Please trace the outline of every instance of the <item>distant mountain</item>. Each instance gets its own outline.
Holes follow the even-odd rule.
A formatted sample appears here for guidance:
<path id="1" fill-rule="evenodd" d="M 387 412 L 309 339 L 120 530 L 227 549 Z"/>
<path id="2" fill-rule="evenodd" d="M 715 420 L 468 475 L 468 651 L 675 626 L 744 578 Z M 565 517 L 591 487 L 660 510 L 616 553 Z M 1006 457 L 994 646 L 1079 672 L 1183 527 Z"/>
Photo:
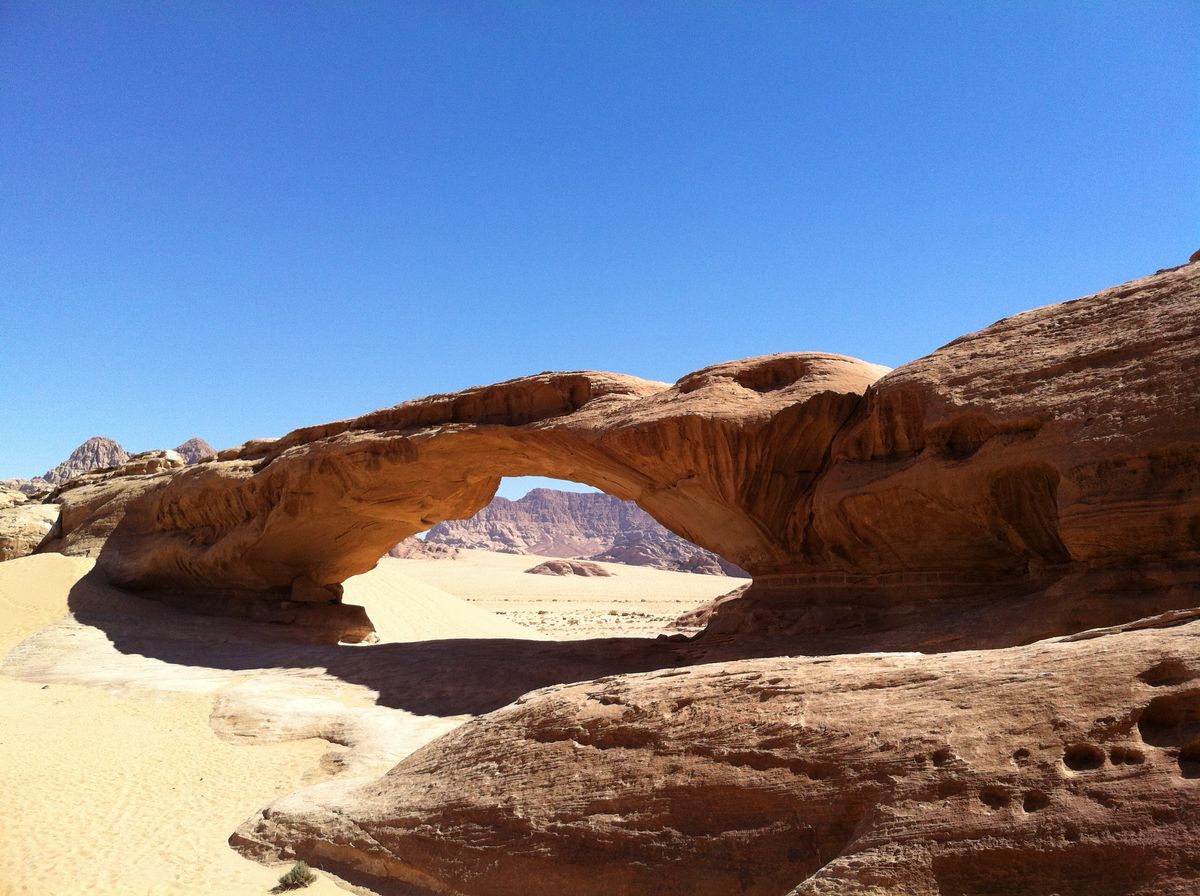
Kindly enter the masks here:
<path id="1" fill-rule="evenodd" d="M 72 451 L 68 458 L 38 477 L 31 479 L 14 479 L 0 480 L 0 487 L 16 490 L 28 495 L 48 492 L 79 474 L 113 467 L 126 463 L 133 456 L 114 440 L 100 435 L 89 439 Z M 216 455 L 214 449 L 203 439 L 193 437 L 175 449 L 188 464 L 196 463 L 205 458 Z"/>
<path id="2" fill-rule="evenodd" d="M 188 465 L 197 463 L 205 459 L 215 456 L 216 451 L 208 442 L 201 438 L 195 436 L 173 449 L 180 454 Z"/>
<path id="3" fill-rule="evenodd" d="M 664 528 L 637 505 L 606 494 L 565 492 L 551 489 L 535 489 L 517 501 L 497 497 L 471 519 L 441 522 L 426 534 L 425 543 L 514 554 L 534 554 L 553 557 L 597 560 L 717 575 L 746 575 L 742 570 Z"/>
<path id="4" fill-rule="evenodd" d="M 44 473 L 41 478 L 54 485 L 62 484 L 74 476 L 84 472 L 116 466 L 128 460 L 131 455 L 120 445 L 111 439 L 100 436 L 90 438 L 75 449 L 66 460 Z"/>

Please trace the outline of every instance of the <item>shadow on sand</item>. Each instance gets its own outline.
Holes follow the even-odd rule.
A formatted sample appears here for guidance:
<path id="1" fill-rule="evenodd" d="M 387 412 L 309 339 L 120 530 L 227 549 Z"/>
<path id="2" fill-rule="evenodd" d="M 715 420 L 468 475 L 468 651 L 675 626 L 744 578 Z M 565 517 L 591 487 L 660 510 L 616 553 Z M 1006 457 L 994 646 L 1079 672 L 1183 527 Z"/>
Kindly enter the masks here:
<path id="1" fill-rule="evenodd" d="M 276 668 L 321 670 L 338 679 L 378 691 L 377 704 L 421 715 L 447 716 L 484 713 L 505 706 L 526 692 L 548 686 L 625 674 L 780 654 L 782 646 L 777 640 L 706 636 L 691 640 L 622 637 L 559 641 L 507 639 L 452 639 L 370 645 L 333 645 L 298 643 L 289 626 L 190 614 L 112 587 L 94 570 L 73 586 L 68 599 L 71 612 L 80 623 L 100 629 L 119 652 L 179 665 L 233 671 Z"/>

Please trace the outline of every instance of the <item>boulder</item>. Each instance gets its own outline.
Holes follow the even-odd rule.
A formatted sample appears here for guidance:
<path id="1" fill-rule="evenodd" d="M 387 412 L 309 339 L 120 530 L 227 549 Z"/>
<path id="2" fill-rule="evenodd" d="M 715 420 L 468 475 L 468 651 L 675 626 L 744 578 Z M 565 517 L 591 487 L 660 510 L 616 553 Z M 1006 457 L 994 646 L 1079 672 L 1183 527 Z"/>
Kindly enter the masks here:
<path id="1" fill-rule="evenodd" d="M 575 560 L 556 559 L 547 561 L 525 570 L 526 573 L 541 575 L 594 577 L 611 577 L 613 573 L 595 563 Z"/>

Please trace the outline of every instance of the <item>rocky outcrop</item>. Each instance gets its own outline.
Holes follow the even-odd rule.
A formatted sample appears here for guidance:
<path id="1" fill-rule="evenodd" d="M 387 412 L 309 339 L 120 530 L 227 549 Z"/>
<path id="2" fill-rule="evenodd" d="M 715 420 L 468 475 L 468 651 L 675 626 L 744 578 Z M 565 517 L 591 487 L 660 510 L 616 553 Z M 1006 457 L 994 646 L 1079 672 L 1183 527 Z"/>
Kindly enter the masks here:
<path id="1" fill-rule="evenodd" d="M 97 436 L 88 439 L 74 450 L 66 460 L 44 473 L 41 478 L 52 485 L 60 485 L 78 474 L 98 469 L 112 468 L 124 463 L 130 458 L 129 453 L 116 442 L 106 437 Z"/>
<path id="2" fill-rule="evenodd" d="M 426 533 L 425 542 L 497 552 L 586 559 L 716 575 L 746 575 L 734 565 L 672 533 L 635 504 L 603 493 L 575 493 L 538 487 L 516 501 L 497 497 L 470 519 L 443 521 Z"/>
<path id="3" fill-rule="evenodd" d="M 1002 650 L 938 655 L 879 655 L 761 659 L 613 677 L 536 691 L 427 745 L 378 780 L 282 799 L 242 826 L 231 842 L 256 858 L 300 858 L 387 893 L 530 894 L 654 893 L 663 896 L 878 896 L 882 894 L 1056 893 L 1060 896 L 1191 896 L 1200 877 L 1194 847 L 1200 836 L 1200 626 L 1192 611 L 1126 629 Z"/>
<path id="4" fill-rule="evenodd" d="M 72 451 L 68 458 L 42 475 L 28 479 L 14 479 L 0 480 L 0 488 L 19 491 L 30 496 L 46 496 L 56 488 L 78 474 L 95 470 L 116 467 L 128 460 L 130 456 L 118 443 L 105 437 L 97 436 L 89 439 Z"/>
<path id="5" fill-rule="evenodd" d="M 1200 547 L 1200 265 L 1186 265 L 1082 299 L 1016 315 L 889 373 L 859 360 L 816 354 L 777 355 L 715 365 L 668 385 L 605 373 L 545 374 L 426 399 L 221 452 L 214 461 L 156 476 L 91 483 L 63 490 L 63 535 L 53 549 L 98 555 L 98 569 L 125 587 L 182 593 L 337 599 L 341 580 L 367 569 L 395 543 L 444 519 L 469 517 L 490 500 L 502 475 L 541 475 L 584 482 L 637 504 L 674 532 L 751 572 L 756 581 L 744 598 L 724 604 L 713 619 L 715 630 L 880 630 L 922 620 L 977 621 L 957 637 L 1012 643 L 1198 603 Z"/>
<path id="6" fill-rule="evenodd" d="M 194 464 L 216 456 L 216 451 L 207 441 L 198 437 L 193 437 L 175 448 L 174 451 L 181 455 L 187 464 Z"/>
<path id="7" fill-rule="evenodd" d="M 28 503 L 29 499 L 28 495 L 16 488 L 0 484 L 0 510 L 5 510 L 10 508 Z"/>
<path id="8" fill-rule="evenodd" d="M 542 575 L 596 577 L 609 577 L 614 574 L 599 565 L 588 561 L 557 559 L 544 562 L 528 569 L 526 573 Z"/>
<path id="9" fill-rule="evenodd" d="M 56 500 L 57 492 L 50 495 L 44 503 L 30 498 L 28 494 L 9 488 L 0 488 L 0 561 L 12 559 L 33 553 L 44 543 L 52 541 L 48 537 L 53 529 L 60 531 L 60 507 Z M 75 473 L 62 489 L 116 482 L 119 487 L 138 478 L 184 467 L 183 458 L 173 451 L 149 451 L 127 457 L 126 461 L 116 466 Z"/>
<path id="10" fill-rule="evenodd" d="M 20 491 L 28 495 L 47 494 L 57 486 L 65 484 L 70 479 L 83 473 L 116 468 L 126 464 L 134 457 L 118 443 L 109 438 L 98 436 L 89 439 L 75 449 L 68 458 L 41 476 L 30 480 L 22 479 L 0 480 L 0 487 Z M 215 456 L 215 450 L 203 439 L 193 438 L 169 452 L 160 451 L 144 452 L 136 457 L 159 456 L 178 456 L 188 465 Z"/>
<path id="11" fill-rule="evenodd" d="M 433 527 L 425 536 L 427 541 L 465 548 L 517 554 L 531 554 L 566 558 L 587 556 L 606 548 L 619 533 L 655 521 L 633 504 L 610 495 L 581 493 L 539 488 L 516 500 L 497 497 L 469 519 L 444 521 Z"/>
<path id="12" fill-rule="evenodd" d="M 457 559 L 460 554 L 460 549 L 443 544 L 430 543 L 414 536 L 410 536 L 389 549 L 387 556 L 398 559 L 427 559 L 450 560 Z"/>
<path id="13" fill-rule="evenodd" d="M 24 494 L 5 489 L 0 491 L 0 562 L 32 554 L 49 534 L 60 514 L 57 505 L 27 501 Z"/>
<path id="14" fill-rule="evenodd" d="M 746 577 L 746 573 L 735 565 L 727 562 L 712 552 L 691 544 L 656 525 L 655 527 L 619 533 L 606 549 L 588 556 L 592 560 L 710 575 Z"/>
<path id="15" fill-rule="evenodd" d="M 799 596 L 811 607 L 810 623 L 896 624 L 938 608 L 971 604 L 972 597 L 1041 594 L 1045 598 L 1038 612 L 1057 622 L 1043 636 L 1200 603 L 1200 265 L 1187 265 L 1071 302 L 1025 312 L 958 340 L 889 374 L 868 390 L 861 410 L 831 443 L 829 461 L 816 483 L 804 518 L 803 577 L 764 577 L 755 584 L 760 599 L 776 586 L 789 605 Z"/>

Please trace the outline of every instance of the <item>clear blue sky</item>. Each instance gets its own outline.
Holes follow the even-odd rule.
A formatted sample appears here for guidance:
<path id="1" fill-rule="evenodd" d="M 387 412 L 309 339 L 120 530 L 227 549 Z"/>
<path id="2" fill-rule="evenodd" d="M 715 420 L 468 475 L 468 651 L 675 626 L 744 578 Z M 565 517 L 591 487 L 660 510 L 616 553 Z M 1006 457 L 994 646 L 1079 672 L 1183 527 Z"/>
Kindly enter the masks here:
<path id="1" fill-rule="evenodd" d="M 221 447 L 421 396 L 548 369 L 604 368 L 668 381 L 711 362 L 781 350 L 831 350 L 894 366 L 1013 312 L 1094 291 L 1184 261 L 1200 244 L 1200 7 L 1198 2 L 817 3 L 546 3 L 0 2 L 0 477 L 41 473 L 89 435 L 107 434 L 133 450 L 170 446 L 197 434 Z"/>

